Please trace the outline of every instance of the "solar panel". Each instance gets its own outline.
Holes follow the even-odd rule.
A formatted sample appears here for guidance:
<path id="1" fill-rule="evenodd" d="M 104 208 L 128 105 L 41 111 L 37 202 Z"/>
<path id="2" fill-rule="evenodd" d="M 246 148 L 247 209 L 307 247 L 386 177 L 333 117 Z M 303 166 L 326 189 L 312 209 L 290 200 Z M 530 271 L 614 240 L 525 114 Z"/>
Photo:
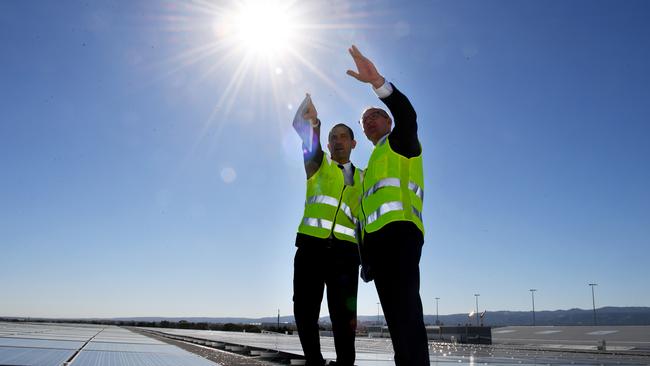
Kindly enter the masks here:
<path id="1" fill-rule="evenodd" d="M 116 352 L 94 351 L 82 351 L 75 359 L 71 366 L 87 366 L 108 365 L 135 366 L 176 366 L 180 365 L 187 366 L 215 366 L 216 364 L 208 360 L 187 352 L 177 354 L 144 352 Z"/>
<path id="2" fill-rule="evenodd" d="M 14 338 L 0 337 L 0 346 L 17 347 L 49 348 L 50 349 L 69 349 L 76 350 L 83 346 L 84 342 L 73 341 L 57 340 L 30 339 L 20 338 Z"/>
<path id="3" fill-rule="evenodd" d="M 16 366 L 21 365 L 56 366 L 60 366 L 74 354 L 75 350 L 48 349 L 17 347 L 10 347 L 0 346 L 0 365 L 9 365 Z"/>
<path id="4" fill-rule="evenodd" d="M 84 349 L 84 351 L 94 351 L 139 352 L 165 353 L 172 354 L 178 354 L 184 352 L 180 348 L 170 345 L 162 343 L 158 344 L 123 343 L 107 342 L 93 342 L 95 341 L 89 343 Z"/>
<path id="5" fill-rule="evenodd" d="M 179 365 L 196 366 L 218 366 L 217 364 L 177 347 L 125 329 L 111 326 L 61 324 L 25 323 L 14 324 L 0 323 L 0 366 L 24 366 L 28 365 L 49 366 L 59 366 L 72 358 L 71 366 L 175 366 Z"/>

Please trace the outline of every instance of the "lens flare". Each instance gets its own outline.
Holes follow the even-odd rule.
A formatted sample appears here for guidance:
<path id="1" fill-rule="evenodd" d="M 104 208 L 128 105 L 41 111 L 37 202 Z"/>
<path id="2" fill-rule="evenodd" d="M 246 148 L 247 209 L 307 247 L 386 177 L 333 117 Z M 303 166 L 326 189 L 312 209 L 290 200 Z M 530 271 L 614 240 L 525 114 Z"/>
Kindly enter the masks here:
<path id="1" fill-rule="evenodd" d="M 242 4 L 240 10 L 235 14 L 234 27 L 237 39 L 242 46 L 249 52 L 267 56 L 283 52 L 291 41 L 295 25 L 290 16 L 287 8 L 280 3 L 272 1 L 250 1 Z"/>

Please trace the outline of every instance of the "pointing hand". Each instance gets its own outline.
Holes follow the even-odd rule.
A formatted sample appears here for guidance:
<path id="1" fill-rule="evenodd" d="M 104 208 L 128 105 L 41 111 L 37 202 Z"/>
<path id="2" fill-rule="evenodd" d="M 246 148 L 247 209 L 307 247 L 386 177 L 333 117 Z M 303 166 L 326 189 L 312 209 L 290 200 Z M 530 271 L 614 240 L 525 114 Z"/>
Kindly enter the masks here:
<path id="1" fill-rule="evenodd" d="M 361 53 L 355 45 L 353 45 L 349 48 L 349 52 L 355 63 L 357 68 L 357 72 L 351 70 L 347 70 L 347 74 L 362 82 L 372 84 L 374 88 L 378 88 L 383 85 L 385 81 L 384 77 L 380 75 L 373 63 Z"/>
<path id="2" fill-rule="evenodd" d="M 312 125 L 316 125 L 318 120 L 318 116 L 317 111 L 313 103 L 309 94 L 307 94 L 308 100 L 307 108 L 306 109 L 304 115 L 303 113 L 303 118 L 310 121 Z"/>

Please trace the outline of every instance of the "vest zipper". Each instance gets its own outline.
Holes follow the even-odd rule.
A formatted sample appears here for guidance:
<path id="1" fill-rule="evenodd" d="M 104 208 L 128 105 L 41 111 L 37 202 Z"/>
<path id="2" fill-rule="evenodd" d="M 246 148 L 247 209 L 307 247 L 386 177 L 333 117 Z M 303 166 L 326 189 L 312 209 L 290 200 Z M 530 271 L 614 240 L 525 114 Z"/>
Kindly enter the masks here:
<path id="1" fill-rule="evenodd" d="M 339 202 L 336 210 L 334 218 L 333 223 L 330 234 L 330 238 L 334 238 L 334 229 L 336 225 L 337 217 L 341 205 L 342 199 L 343 194 L 347 186 L 347 185 L 344 184 L 343 190 L 342 190 L 339 198 Z"/>
<path id="2" fill-rule="evenodd" d="M 363 199 L 365 195 L 365 172 L 364 174 L 364 178 L 362 182 L 362 191 L 360 197 L 360 201 L 359 203 L 362 214 L 361 218 L 363 219 L 359 220 L 359 224 L 361 232 L 360 231 L 360 236 L 363 236 L 363 231 L 365 230 L 364 226 L 365 218 L 366 220 L 366 215 L 363 204 Z M 359 241 L 361 241 L 360 238 Z M 367 173 L 367 168 L 366 171 Z"/>

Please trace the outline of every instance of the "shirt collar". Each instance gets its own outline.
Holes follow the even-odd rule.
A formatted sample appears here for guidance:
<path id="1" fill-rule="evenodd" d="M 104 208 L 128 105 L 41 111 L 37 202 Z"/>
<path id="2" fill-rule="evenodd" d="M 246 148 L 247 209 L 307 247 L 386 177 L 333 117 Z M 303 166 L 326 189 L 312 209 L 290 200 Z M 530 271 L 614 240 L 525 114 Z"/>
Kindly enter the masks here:
<path id="1" fill-rule="evenodd" d="M 386 134 L 378 140 L 377 144 L 374 145 L 377 146 L 378 146 L 383 144 L 387 138 L 389 136 L 390 132 Z"/>

